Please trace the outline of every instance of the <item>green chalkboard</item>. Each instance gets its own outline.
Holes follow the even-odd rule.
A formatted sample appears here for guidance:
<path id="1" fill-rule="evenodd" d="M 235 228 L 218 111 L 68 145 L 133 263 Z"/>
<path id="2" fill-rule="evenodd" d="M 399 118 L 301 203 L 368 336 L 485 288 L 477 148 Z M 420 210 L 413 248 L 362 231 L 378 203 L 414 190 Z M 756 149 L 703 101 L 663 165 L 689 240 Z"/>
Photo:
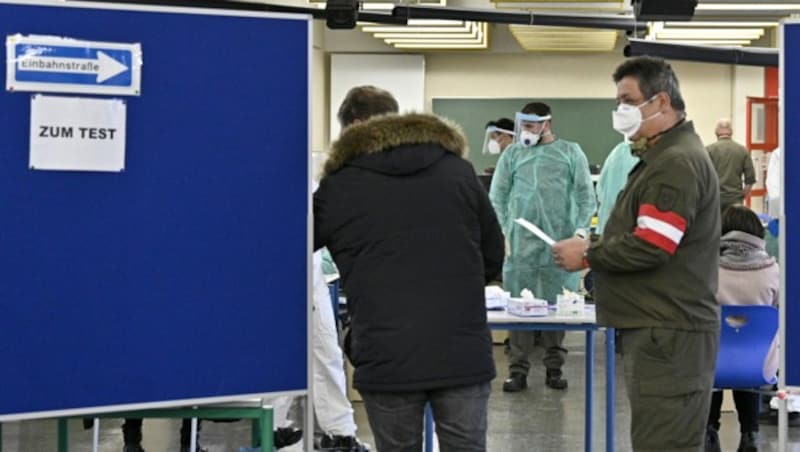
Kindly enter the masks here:
<path id="1" fill-rule="evenodd" d="M 515 113 L 520 111 L 525 104 L 536 101 L 544 102 L 551 106 L 553 118 L 552 129 L 558 137 L 579 143 L 585 153 L 590 164 L 602 164 L 610 151 L 622 140 L 622 136 L 613 130 L 611 124 L 611 112 L 616 106 L 615 100 L 610 98 L 579 99 L 543 98 L 532 99 L 526 98 L 433 98 L 433 112 L 450 119 L 462 126 L 467 137 L 470 147 L 469 158 L 478 173 L 482 173 L 484 168 L 495 166 L 499 155 L 482 155 L 482 149 L 485 131 L 485 124 L 500 117 L 507 117 L 513 120 Z"/>

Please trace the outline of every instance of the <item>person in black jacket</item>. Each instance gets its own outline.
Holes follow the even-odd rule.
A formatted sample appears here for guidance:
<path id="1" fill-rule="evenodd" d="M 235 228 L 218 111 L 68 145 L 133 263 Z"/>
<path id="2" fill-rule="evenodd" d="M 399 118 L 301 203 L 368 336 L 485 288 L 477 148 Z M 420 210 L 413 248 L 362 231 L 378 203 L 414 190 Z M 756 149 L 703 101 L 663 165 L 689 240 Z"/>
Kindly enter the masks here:
<path id="1" fill-rule="evenodd" d="M 325 166 L 323 179 L 314 197 L 314 249 L 328 247 L 341 273 L 352 321 L 347 353 L 355 368 L 354 385 L 362 394 L 378 451 L 385 452 L 421 450 L 424 403 L 431 402 L 441 451 L 486 451 L 487 407 L 491 381 L 495 376 L 491 340 L 486 317 L 484 286 L 501 272 L 504 253 L 502 233 L 486 193 L 469 162 L 464 159 L 467 149 L 466 139 L 457 127 L 431 114 L 396 114 L 399 106 L 390 93 L 371 86 L 352 88 L 337 113 L 343 131 Z"/>

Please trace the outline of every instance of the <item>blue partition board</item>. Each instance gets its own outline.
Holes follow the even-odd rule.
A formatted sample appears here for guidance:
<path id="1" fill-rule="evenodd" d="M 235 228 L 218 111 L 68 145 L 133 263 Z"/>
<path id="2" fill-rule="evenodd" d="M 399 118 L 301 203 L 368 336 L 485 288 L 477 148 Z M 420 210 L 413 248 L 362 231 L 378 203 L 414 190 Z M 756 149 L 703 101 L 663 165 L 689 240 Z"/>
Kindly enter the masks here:
<path id="1" fill-rule="evenodd" d="M 800 386 L 800 336 L 789 327 L 800 319 L 800 279 L 795 276 L 800 268 L 800 237 L 797 233 L 800 229 L 800 186 L 794 182 L 800 175 L 800 130 L 796 126 L 800 120 L 800 61 L 797 51 L 800 47 L 800 23 L 783 25 L 784 34 L 781 82 L 783 87 L 782 98 L 782 113 L 784 180 L 792 182 L 783 184 L 784 196 L 785 234 L 781 234 L 785 240 L 785 247 L 780 253 L 785 276 L 785 316 L 786 336 L 785 350 L 786 364 L 785 368 L 786 384 L 790 386 Z"/>
<path id="2" fill-rule="evenodd" d="M 25 4 L 0 1 L 0 35 L 55 35 L 91 41 L 141 43 L 143 56 L 141 97 L 127 97 L 126 169 L 121 173 L 28 170 L 31 93 L 0 91 L 0 333 L 0 416 L 40 416 L 46 412 L 127 405 L 156 406 L 179 400 L 220 398 L 307 389 L 307 331 L 309 80 L 310 21 L 304 16 L 226 15 L 220 12 L 124 6 L 111 10 L 98 3 L 74 7 Z M 6 62 L 6 49 L 1 46 L 0 61 Z"/>

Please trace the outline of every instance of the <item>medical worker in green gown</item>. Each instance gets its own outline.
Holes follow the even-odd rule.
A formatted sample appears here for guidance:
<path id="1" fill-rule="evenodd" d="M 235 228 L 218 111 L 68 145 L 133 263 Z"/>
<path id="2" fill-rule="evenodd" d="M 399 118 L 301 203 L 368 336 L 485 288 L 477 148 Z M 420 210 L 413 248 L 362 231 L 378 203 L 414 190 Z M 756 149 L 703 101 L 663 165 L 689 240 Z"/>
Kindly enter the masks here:
<path id="1" fill-rule="evenodd" d="M 518 218 L 524 218 L 536 225 L 556 241 L 568 238 L 580 231 L 588 231 L 591 219 L 596 209 L 596 200 L 586 157 L 578 144 L 559 138 L 551 132 L 552 118 L 551 109 L 546 103 L 534 102 L 526 105 L 521 113 L 517 113 L 515 123 L 515 143 L 507 148 L 500 158 L 494 174 L 490 192 L 490 197 L 506 239 L 506 259 L 503 271 L 503 284 L 513 297 L 519 297 L 523 289 L 529 289 L 536 297 L 555 304 L 556 297 L 564 288 L 574 291 L 578 290 L 581 274 L 565 272 L 555 264 L 550 246 L 513 221 Z M 510 375 L 503 385 L 504 392 L 517 392 L 526 388 L 530 362 L 529 356 L 534 346 L 534 331 L 511 331 L 510 336 Z M 563 347 L 564 331 L 542 331 L 541 344 L 545 349 L 543 363 L 546 368 L 545 384 L 552 389 L 566 389 L 567 381 L 561 377 L 566 351 Z"/>

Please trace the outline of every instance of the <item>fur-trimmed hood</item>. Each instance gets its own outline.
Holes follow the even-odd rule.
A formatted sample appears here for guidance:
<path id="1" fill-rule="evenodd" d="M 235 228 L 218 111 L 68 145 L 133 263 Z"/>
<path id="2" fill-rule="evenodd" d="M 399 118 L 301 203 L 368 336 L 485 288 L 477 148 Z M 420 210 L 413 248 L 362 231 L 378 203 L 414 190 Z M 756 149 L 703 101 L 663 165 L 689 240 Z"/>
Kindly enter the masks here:
<path id="1" fill-rule="evenodd" d="M 346 129 L 332 147 L 331 153 L 325 165 L 323 175 L 330 175 L 356 159 L 360 161 L 373 160 L 370 164 L 358 165 L 373 167 L 382 165 L 376 160 L 385 160 L 379 157 L 372 159 L 359 159 L 363 157 L 390 153 L 397 148 L 415 147 L 412 165 L 426 165 L 439 158 L 445 151 L 462 157 L 466 156 L 468 149 L 467 141 L 458 125 L 434 115 L 413 113 L 401 115 L 393 114 L 375 117 Z M 397 159 L 390 159 L 392 168 L 397 169 Z M 434 146 L 414 146 L 416 145 L 436 145 Z"/>

